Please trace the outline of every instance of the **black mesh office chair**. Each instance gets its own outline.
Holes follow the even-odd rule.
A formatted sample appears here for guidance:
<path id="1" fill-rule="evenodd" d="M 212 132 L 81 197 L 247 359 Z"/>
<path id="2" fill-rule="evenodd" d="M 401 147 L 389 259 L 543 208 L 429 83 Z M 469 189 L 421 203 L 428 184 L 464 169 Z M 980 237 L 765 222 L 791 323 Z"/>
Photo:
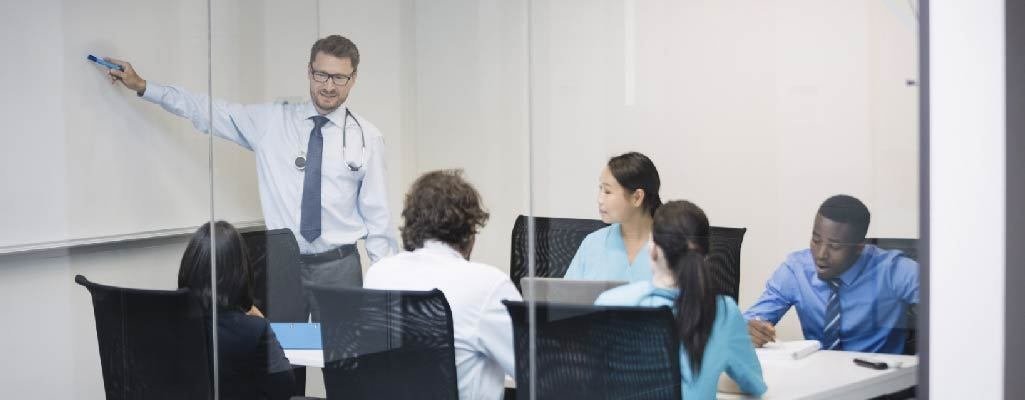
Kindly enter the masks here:
<path id="1" fill-rule="evenodd" d="M 599 220 L 562 218 L 535 217 L 535 277 L 563 277 L 583 239 L 589 234 L 608 225 Z M 741 246 L 747 228 L 732 228 L 711 226 L 710 231 L 709 261 L 716 272 L 713 277 L 720 292 L 737 300 L 739 291 Z M 520 280 L 528 274 L 528 245 L 527 216 L 522 215 L 516 218 L 512 234 L 512 245 L 510 269 L 510 277 L 516 287 L 522 292 Z"/>
<path id="2" fill-rule="evenodd" d="M 707 259 L 713 270 L 712 277 L 720 293 L 731 297 L 736 301 L 738 300 L 740 276 L 740 268 L 741 248 L 747 228 L 735 228 L 711 226 L 710 231 L 709 244 L 710 248 Z"/>
<path id="3" fill-rule="evenodd" d="M 321 305 L 321 324 L 325 366 L 323 373 L 328 399 L 458 399 L 458 392 L 454 350 L 453 325 L 450 306 L 440 290 L 426 292 L 314 287 L 314 294 Z"/>
<path id="4" fill-rule="evenodd" d="M 262 311 L 270 322 L 303 322 L 307 321 L 301 278 L 299 249 L 293 233 L 286 228 L 267 231 L 242 232 L 253 268 L 253 287 L 256 306 Z"/>
<path id="5" fill-rule="evenodd" d="M 213 389 L 206 326 L 200 304 L 184 289 L 172 291 L 121 288 L 93 283 L 78 274 L 74 281 L 89 290 L 92 298 L 96 323 L 96 328 L 106 399 L 112 400 L 213 399 Z"/>
<path id="6" fill-rule="evenodd" d="M 530 352 L 528 312 L 526 302 L 504 301 L 513 322 L 514 343 L 516 363 L 517 399 L 529 399 L 531 387 L 529 364 L 530 357 L 535 357 L 536 399 L 651 399 L 679 400 L 681 396 L 681 380 L 679 364 L 679 340 L 673 320 L 673 315 L 669 308 L 613 307 L 542 303 L 536 303 L 536 352 Z"/>
<path id="7" fill-rule="evenodd" d="M 579 246 L 587 235 L 608 225 L 599 220 L 563 218 L 534 217 L 535 235 L 535 277 L 563 277 Z M 512 233 L 512 244 L 510 270 L 510 277 L 516 287 L 520 290 L 520 280 L 528 274 L 528 216 L 519 215 L 516 219 Z"/>
<path id="8" fill-rule="evenodd" d="M 918 239 L 902 238 L 866 238 L 866 243 L 874 245 L 882 249 L 893 250 L 899 250 L 907 257 L 917 262 L 918 260 Z M 908 332 L 905 342 L 903 354 L 910 355 L 917 354 L 917 313 L 913 308 L 909 308 L 906 318 Z"/>
<path id="9" fill-rule="evenodd" d="M 898 250 L 904 253 L 905 256 L 913 260 L 918 261 L 918 239 L 902 238 L 866 238 L 866 242 L 883 249 L 892 250 Z"/>
<path id="10" fill-rule="evenodd" d="M 253 280 L 254 302 L 270 322 L 306 322 L 308 317 L 302 285 L 300 252 L 294 235 L 290 229 L 276 229 L 267 231 L 254 231 L 242 233 L 253 268 Z M 305 393 L 306 367 L 294 367 L 293 372 L 295 380 L 295 394 Z"/>

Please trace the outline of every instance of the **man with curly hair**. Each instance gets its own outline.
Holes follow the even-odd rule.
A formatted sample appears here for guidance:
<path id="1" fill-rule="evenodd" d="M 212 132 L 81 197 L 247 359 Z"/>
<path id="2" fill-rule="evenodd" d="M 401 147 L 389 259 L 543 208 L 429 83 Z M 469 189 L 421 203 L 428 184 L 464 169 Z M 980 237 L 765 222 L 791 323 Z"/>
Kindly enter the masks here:
<path id="1" fill-rule="evenodd" d="M 397 290 L 441 290 L 449 302 L 452 312 L 459 397 L 463 399 L 501 399 L 504 392 L 504 376 L 514 374 L 514 362 L 511 321 L 501 301 L 522 299 L 507 275 L 492 266 L 469 261 L 476 235 L 488 218 L 488 213 L 483 209 L 480 196 L 476 189 L 463 178 L 457 169 L 427 172 L 415 181 L 406 196 L 402 216 L 404 224 L 400 229 L 405 251 L 381 260 L 369 269 L 365 281 L 365 288 Z"/>

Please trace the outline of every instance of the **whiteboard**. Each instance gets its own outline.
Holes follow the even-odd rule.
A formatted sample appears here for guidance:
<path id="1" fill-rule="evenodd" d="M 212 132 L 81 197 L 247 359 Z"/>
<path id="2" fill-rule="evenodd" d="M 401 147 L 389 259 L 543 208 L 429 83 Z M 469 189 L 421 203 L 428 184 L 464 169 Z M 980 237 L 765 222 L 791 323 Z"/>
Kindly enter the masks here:
<path id="1" fill-rule="evenodd" d="M 146 80 L 182 86 L 198 94 L 211 91 L 207 0 L 121 2 L 110 0 L 72 1 L 49 0 L 35 2 L 4 2 L 0 7 L 0 33 L 6 38 L 26 38 L 0 42 L 0 50 L 9 60 L 31 60 L 23 64 L 5 63 L 1 77 L 3 104 L 0 108 L 0 172 L 4 191 L 0 205 L 0 248 L 172 230 L 197 226 L 214 217 L 237 223 L 261 221 L 254 157 L 250 151 L 215 137 L 212 149 L 209 137 L 195 130 L 189 122 L 139 98 L 125 87 L 112 87 L 101 69 L 84 59 L 89 53 L 129 60 Z M 282 86 L 264 72 L 279 66 L 264 67 L 276 47 L 290 47 L 287 69 L 304 68 L 303 55 L 315 34 L 314 12 L 292 15 L 288 21 L 269 21 L 264 9 L 241 0 L 213 2 L 213 97 L 240 102 L 257 102 L 304 94 L 305 86 L 295 86 L 295 92 L 268 94 L 266 88 Z M 271 22 L 276 29 L 308 32 L 268 44 L 265 28 Z M 208 157 L 213 150 L 213 174 Z M 215 186 L 211 196 L 211 176 Z"/>

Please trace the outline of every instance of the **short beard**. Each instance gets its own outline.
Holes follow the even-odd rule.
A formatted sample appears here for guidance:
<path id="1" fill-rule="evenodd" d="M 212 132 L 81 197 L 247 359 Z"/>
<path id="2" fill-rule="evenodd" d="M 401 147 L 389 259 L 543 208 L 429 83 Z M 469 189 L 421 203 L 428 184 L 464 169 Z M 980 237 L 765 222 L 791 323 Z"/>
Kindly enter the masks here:
<path id="1" fill-rule="evenodd" d="M 345 98 L 339 97 L 339 101 L 337 106 L 333 107 L 326 107 L 319 103 L 316 91 L 310 91 L 311 100 L 318 108 L 322 110 L 326 113 L 330 113 L 340 108 L 345 101 Z"/>

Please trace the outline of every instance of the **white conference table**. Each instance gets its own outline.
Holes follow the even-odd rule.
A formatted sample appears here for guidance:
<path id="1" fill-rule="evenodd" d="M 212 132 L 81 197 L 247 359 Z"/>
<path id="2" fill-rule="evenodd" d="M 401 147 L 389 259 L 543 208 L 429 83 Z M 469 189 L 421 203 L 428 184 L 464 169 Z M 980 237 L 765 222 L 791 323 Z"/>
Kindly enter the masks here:
<path id="1" fill-rule="evenodd" d="M 917 382 L 918 356 L 889 355 L 836 351 L 818 351 L 800 360 L 782 360 L 759 353 L 764 378 L 768 387 L 763 399 L 808 399 L 860 400 L 899 391 L 914 386 Z M 321 350 L 285 350 L 285 355 L 293 365 L 323 368 L 323 354 Z M 883 370 L 875 370 L 855 365 L 852 360 L 856 357 L 878 359 L 894 364 L 899 362 L 902 367 Z M 746 399 L 751 397 L 720 392 L 716 398 L 723 400 Z M 506 387 L 513 388 L 516 384 L 510 377 L 506 377 Z"/>
<path id="2" fill-rule="evenodd" d="M 323 351 L 319 349 L 313 350 L 291 350 L 285 349 L 285 356 L 293 366 L 305 366 L 310 367 L 323 368 L 324 364 L 323 359 Z M 515 388 L 515 382 L 512 377 L 506 376 L 505 383 L 505 388 Z"/>
<path id="3" fill-rule="evenodd" d="M 814 353 L 800 360 L 786 360 L 774 357 L 768 357 L 759 351 L 759 356 L 762 366 L 764 379 L 768 389 L 761 399 L 807 399 L 860 400 L 900 391 L 917 385 L 918 356 L 894 355 L 822 350 Z M 899 363 L 901 367 L 876 370 L 854 364 L 854 358 L 867 358 L 881 360 L 891 364 Z M 719 392 L 717 399 L 747 399 L 752 397 Z"/>

